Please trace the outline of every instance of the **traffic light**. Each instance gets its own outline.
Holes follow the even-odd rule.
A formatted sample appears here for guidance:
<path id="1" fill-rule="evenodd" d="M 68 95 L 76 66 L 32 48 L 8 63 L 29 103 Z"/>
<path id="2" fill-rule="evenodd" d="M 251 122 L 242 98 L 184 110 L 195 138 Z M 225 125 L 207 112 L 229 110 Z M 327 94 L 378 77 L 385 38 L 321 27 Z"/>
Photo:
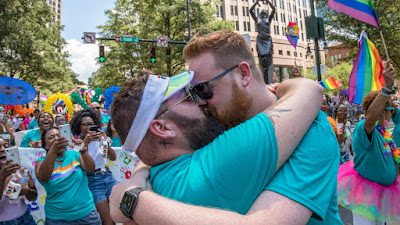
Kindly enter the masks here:
<path id="1" fill-rule="evenodd" d="M 156 49 L 153 47 L 151 50 L 151 63 L 155 63 L 156 61 Z"/>
<path id="2" fill-rule="evenodd" d="M 104 46 L 99 46 L 99 60 L 102 64 L 105 60 L 104 47 Z"/>

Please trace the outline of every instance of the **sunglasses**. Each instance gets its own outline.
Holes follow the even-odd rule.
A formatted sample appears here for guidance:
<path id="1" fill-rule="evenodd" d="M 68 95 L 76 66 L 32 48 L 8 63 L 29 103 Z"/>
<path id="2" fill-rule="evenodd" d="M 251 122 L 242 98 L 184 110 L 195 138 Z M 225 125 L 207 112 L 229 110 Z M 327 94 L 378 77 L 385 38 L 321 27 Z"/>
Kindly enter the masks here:
<path id="1" fill-rule="evenodd" d="M 209 99 L 213 97 L 213 92 L 210 87 L 209 84 L 211 82 L 223 77 L 238 67 L 240 65 L 236 65 L 226 70 L 222 73 L 209 80 L 205 82 L 200 83 L 196 85 L 191 88 L 190 89 L 191 92 L 201 98 L 205 100 Z"/>
<path id="2" fill-rule="evenodd" d="M 186 92 L 186 96 L 172 105 L 170 106 L 165 110 L 155 116 L 155 118 L 157 118 L 168 111 L 175 106 L 188 99 L 193 102 L 196 102 L 194 97 L 189 89 L 190 88 L 185 87 L 185 88 L 182 89 Z"/>

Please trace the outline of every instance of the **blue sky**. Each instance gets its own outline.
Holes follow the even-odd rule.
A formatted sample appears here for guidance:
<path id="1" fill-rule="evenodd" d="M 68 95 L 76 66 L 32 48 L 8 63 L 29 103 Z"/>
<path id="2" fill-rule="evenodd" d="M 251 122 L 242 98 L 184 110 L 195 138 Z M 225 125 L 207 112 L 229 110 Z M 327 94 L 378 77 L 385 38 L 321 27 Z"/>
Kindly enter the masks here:
<path id="1" fill-rule="evenodd" d="M 92 72 L 96 71 L 99 66 L 96 63 L 95 59 L 98 55 L 98 45 L 83 44 L 82 41 L 83 32 L 97 32 L 98 30 L 96 27 L 103 24 L 108 20 L 104 12 L 105 10 L 114 8 L 115 0 L 64 0 L 62 3 L 62 13 L 61 24 L 65 26 L 61 36 L 68 42 L 66 49 L 70 54 L 69 60 L 72 64 L 71 68 L 79 75 L 78 79 L 86 83 Z"/>

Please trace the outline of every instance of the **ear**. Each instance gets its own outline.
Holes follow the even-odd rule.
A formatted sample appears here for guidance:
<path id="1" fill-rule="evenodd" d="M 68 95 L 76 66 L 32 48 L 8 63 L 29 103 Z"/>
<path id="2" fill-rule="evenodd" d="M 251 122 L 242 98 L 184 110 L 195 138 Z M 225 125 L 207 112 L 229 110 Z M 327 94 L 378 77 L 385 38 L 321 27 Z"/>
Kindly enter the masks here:
<path id="1" fill-rule="evenodd" d="M 150 126 L 149 129 L 152 134 L 162 139 L 171 139 L 176 137 L 176 133 L 173 131 L 173 127 L 174 127 L 171 121 L 165 120 L 159 119 L 161 120 L 154 120 L 150 122 Z"/>
<path id="2" fill-rule="evenodd" d="M 251 69 L 250 65 L 246 62 L 240 62 L 238 66 L 238 70 L 241 77 L 241 83 L 243 87 L 247 87 L 250 83 L 251 79 Z"/>

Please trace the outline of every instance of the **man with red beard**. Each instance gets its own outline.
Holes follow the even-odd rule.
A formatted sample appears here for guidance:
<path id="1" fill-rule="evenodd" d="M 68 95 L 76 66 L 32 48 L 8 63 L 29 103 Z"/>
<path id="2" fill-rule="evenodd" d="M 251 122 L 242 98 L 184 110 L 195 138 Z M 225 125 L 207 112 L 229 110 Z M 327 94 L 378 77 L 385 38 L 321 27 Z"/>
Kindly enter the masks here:
<path id="1" fill-rule="evenodd" d="M 154 89 L 164 91 L 161 85 L 151 84 L 157 80 L 155 75 L 150 81 L 136 80 L 128 81 L 117 95 L 112 106 L 112 116 L 114 124 L 124 143 L 124 147 L 131 150 L 137 150 L 138 157 L 147 164 L 154 165 L 152 172 L 152 182 L 155 191 L 167 196 L 172 193 L 172 198 L 196 204 L 233 210 L 243 214 L 247 212 L 256 199 L 271 179 L 275 171 L 279 169 L 300 141 L 317 114 L 322 100 L 322 93 L 320 87 L 315 82 L 305 79 L 299 79 L 287 81 L 279 87 L 278 92 L 284 92 L 288 95 L 283 96 L 275 103 L 276 99 L 269 98 L 267 102 L 272 110 L 265 110 L 268 106 L 263 103 L 264 109 L 258 112 L 256 116 L 242 124 L 233 128 L 216 139 L 204 148 L 194 151 L 200 145 L 192 145 L 194 139 L 188 136 L 194 129 L 199 135 L 207 126 L 203 128 L 204 124 L 199 120 L 195 123 L 188 123 L 188 118 L 205 118 L 196 114 L 196 104 L 182 100 L 188 98 L 184 92 L 156 104 L 149 90 Z M 120 202 L 125 191 L 129 190 L 131 185 L 129 181 L 114 187 L 110 202 L 111 213 L 115 221 L 120 222 L 128 220 L 123 218 L 117 206 Z M 126 194 L 128 200 L 124 201 L 121 207 L 136 205 L 139 202 L 129 202 L 130 194 L 137 196 L 141 190 L 137 189 Z M 239 68 L 234 65 L 221 72 L 215 80 L 222 77 Z M 140 223 L 163 223 L 166 221 L 148 220 L 146 213 Z M 132 217 L 133 211 L 123 211 L 128 218 Z M 239 101 L 243 108 L 250 105 Z M 197 96 L 202 94 L 194 89 Z M 310 211 L 307 220 L 312 215 Z M 243 95 L 236 98 L 247 97 Z M 303 119 L 298 120 L 297 116 Z M 240 120 L 235 118 L 231 120 Z"/>

